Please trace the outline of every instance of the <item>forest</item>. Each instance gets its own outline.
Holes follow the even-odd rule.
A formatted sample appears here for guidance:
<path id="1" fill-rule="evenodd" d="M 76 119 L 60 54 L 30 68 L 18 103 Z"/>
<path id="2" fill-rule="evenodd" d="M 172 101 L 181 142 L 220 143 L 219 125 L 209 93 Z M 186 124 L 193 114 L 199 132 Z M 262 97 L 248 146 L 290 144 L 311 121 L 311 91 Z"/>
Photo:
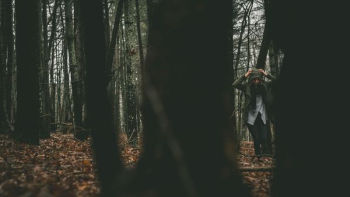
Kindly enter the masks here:
<path id="1" fill-rule="evenodd" d="M 348 156 L 348 132 L 346 128 L 348 103 L 346 62 L 347 50 L 342 50 L 348 39 L 344 6 L 328 3 L 309 3 L 290 0 L 116 0 L 0 0 L 0 196 L 13 197 L 91 197 L 216 197 L 236 196 L 247 197 L 294 197 L 298 196 L 333 197 L 349 197 L 350 162 Z M 257 153 L 257 137 L 252 133 L 246 108 L 251 107 L 250 98 L 258 105 L 259 101 L 272 103 L 266 109 L 267 118 L 261 116 L 266 134 L 266 147 L 261 146 L 263 154 Z M 264 84 L 274 84 L 257 98 L 242 88 L 242 80 L 253 80 L 253 70 L 259 71 Z"/>

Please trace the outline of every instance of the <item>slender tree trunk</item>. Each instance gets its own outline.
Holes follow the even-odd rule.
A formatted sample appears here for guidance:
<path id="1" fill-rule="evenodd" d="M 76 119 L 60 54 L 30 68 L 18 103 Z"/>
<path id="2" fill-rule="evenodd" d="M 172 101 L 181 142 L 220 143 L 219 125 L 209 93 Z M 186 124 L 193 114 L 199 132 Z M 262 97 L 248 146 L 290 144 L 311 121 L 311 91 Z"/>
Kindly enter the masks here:
<path id="1" fill-rule="evenodd" d="M 6 96 L 7 110 L 9 121 L 9 122 L 13 122 L 13 100 L 12 96 L 13 88 L 13 75 L 12 71 L 13 69 L 14 47 L 13 20 L 13 15 L 12 0 L 3 0 L 3 13 L 4 11 L 3 18 L 4 16 L 3 21 L 4 41 L 5 49 L 7 52 L 7 61 L 6 90 Z"/>
<path id="2" fill-rule="evenodd" d="M 265 23 L 263 37 L 259 53 L 258 59 L 257 61 L 256 68 L 260 68 L 265 69 L 266 61 L 268 50 L 270 46 L 272 37 L 271 34 L 270 30 L 271 28 L 269 17 L 269 12 L 270 6 L 268 2 L 268 0 L 264 0 L 265 14 L 265 19 L 266 17 Z"/>
<path id="3" fill-rule="evenodd" d="M 238 44 L 237 48 L 238 48 L 236 57 L 235 66 L 235 70 L 238 70 L 238 66 L 240 63 L 241 47 L 243 40 L 243 36 L 247 23 L 247 16 L 250 15 L 253 5 L 254 0 L 253 2 L 252 0 L 245 10 L 241 27 L 241 29 Z M 237 72 L 234 74 L 236 74 L 235 78 L 237 79 Z"/>
<path id="4" fill-rule="evenodd" d="M 5 58 L 6 58 L 5 54 L 3 38 L 3 31 L 0 31 L 0 133 L 6 133 L 4 132 L 8 131 L 7 122 L 8 120 L 6 102 L 6 88 L 5 84 L 6 80 L 6 69 Z M 3 10 L 0 11 L 1 20 L 3 19 L 2 14 Z M 1 23 L 1 27 L 3 28 L 3 23 Z"/>
<path id="5" fill-rule="evenodd" d="M 50 96 L 49 72 L 49 66 L 50 52 L 48 44 L 48 41 L 47 8 L 48 3 L 47 0 L 43 0 L 42 3 L 42 25 L 43 33 L 42 40 L 43 38 L 42 51 L 42 55 L 41 78 L 41 82 L 40 86 L 41 94 L 41 115 L 42 113 L 41 123 L 40 136 L 44 138 L 49 137 L 51 128 L 52 127 L 51 123 L 52 115 L 53 117 L 52 110 Z"/>
<path id="6" fill-rule="evenodd" d="M 274 76 L 278 76 L 279 72 L 279 54 L 278 49 L 273 42 L 273 40 L 272 39 L 270 44 L 269 51 L 269 62 L 271 70 L 271 74 Z"/>
<path id="7" fill-rule="evenodd" d="M 134 53 L 132 46 L 132 37 L 131 37 L 133 30 L 133 17 L 131 17 L 132 12 L 131 11 L 131 3 L 132 2 L 128 1 L 124 3 L 124 17 L 125 35 L 124 33 L 125 39 L 125 43 L 126 49 L 125 56 L 126 60 L 124 65 L 126 69 L 125 77 L 126 81 L 126 87 L 125 91 L 126 97 L 126 111 L 127 133 L 129 138 L 134 140 L 136 136 L 137 131 L 136 130 L 136 91 L 135 93 L 136 88 L 134 84 L 134 77 L 135 73 L 133 68 L 132 57 Z"/>
<path id="8" fill-rule="evenodd" d="M 270 12 L 270 6 L 268 0 L 264 0 L 265 15 L 266 17 L 262 42 L 261 45 L 257 62 L 256 67 L 257 68 L 261 68 L 265 70 L 266 68 L 266 60 L 268 52 L 268 50 L 270 46 L 272 38 L 271 30 Z M 266 125 L 267 127 L 267 142 L 269 149 L 269 151 L 272 155 L 272 140 L 271 125 L 269 120 Z M 272 95 L 272 92 L 269 93 Z"/>
<path id="9" fill-rule="evenodd" d="M 105 35 L 106 41 L 105 40 L 106 46 L 107 49 L 110 41 L 110 30 L 109 13 L 108 0 L 103 0 L 104 16 L 104 22 L 106 37 Z"/>
<path id="10" fill-rule="evenodd" d="M 112 68 L 112 67 L 115 51 L 117 36 L 120 24 L 122 13 L 124 0 L 119 0 L 117 9 L 114 21 L 114 23 L 111 40 L 107 51 L 107 71 L 111 77 L 113 73 Z"/>
<path id="11" fill-rule="evenodd" d="M 70 121 L 70 89 L 69 84 L 70 84 L 68 68 L 68 55 L 67 50 L 68 52 L 68 46 L 67 39 L 64 40 L 63 48 L 64 52 L 63 53 L 64 58 L 63 67 L 64 79 L 63 84 L 64 82 L 63 88 L 64 86 L 63 95 L 63 107 L 62 105 L 63 113 L 63 117 L 64 115 L 63 121 L 66 122 Z"/>
<path id="12" fill-rule="evenodd" d="M 75 24 L 74 28 L 75 28 L 76 35 L 74 40 L 76 60 L 76 66 L 72 67 L 71 64 L 71 75 L 72 83 L 73 99 L 74 119 L 76 131 L 75 132 L 77 139 L 83 140 L 88 137 L 88 133 L 84 126 L 83 112 L 84 96 L 84 84 L 83 82 L 85 78 L 85 63 L 83 41 L 83 32 L 81 16 L 81 7 L 78 0 L 74 0 L 74 14 Z"/>
<path id="13" fill-rule="evenodd" d="M 39 110 L 40 106 L 39 99 L 39 82 L 40 54 L 40 31 L 39 20 L 41 20 L 38 13 L 41 12 L 40 0 L 29 1 L 23 0 L 18 0 L 15 5 L 16 13 L 16 44 L 18 72 L 17 85 L 18 91 L 17 89 L 18 98 L 17 96 L 18 109 L 16 118 L 15 135 L 16 138 L 21 136 L 24 141 L 35 144 L 39 144 Z"/>
<path id="14" fill-rule="evenodd" d="M 45 97 L 47 84 L 45 84 L 45 80 L 46 80 L 48 76 L 47 73 L 47 68 L 45 65 L 45 60 L 47 40 L 47 36 L 43 35 L 42 32 L 46 33 L 47 35 L 47 29 L 46 2 L 41 0 L 40 5 L 40 10 L 39 15 L 40 19 L 39 22 L 40 31 L 39 29 L 40 35 L 40 57 L 41 65 L 40 63 L 39 83 L 39 87 L 40 109 L 40 127 L 39 136 L 42 140 L 43 139 L 50 137 L 50 133 L 49 126 L 47 121 L 50 117 L 47 112 L 46 106 L 47 106 L 46 100 Z"/>
<path id="15" fill-rule="evenodd" d="M 139 54 L 140 64 L 137 68 L 137 72 L 136 77 L 137 77 L 136 86 L 137 106 L 136 104 L 136 115 L 137 121 L 136 119 L 137 127 L 137 131 L 140 132 L 141 132 L 141 123 L 142 125 L 141 116 L 142 118 L 140 107 L 141 109 L 142 99 L 142 90 L 141 92 L 142 86 L 142 75 L 144 64 L 144 58 L 143 45 L 141 32 L 140 21 L 140 15 L 139 4 L 139 0 L 135 0 L 136 14 L 137 33 L 139 49 Z"/>
<path id="16" fill-rule="evenodd" d="M 114 24 L 111 39 L 111 41 L 106 44 L 108 45 L 107 52 L 107 68 L 108 76 L 106 76 L 110 79 L 114 77 L 112 81 L 110 81 L 109 88 L 110 99 L 111 108 L 113 109 L 112 113 L 113 121 L 113 125 L 114 131 L 119 130 L 119 112 L 118 114 L 119 108 L 119 100 L 115 100 L 112 96 L 119 98 L 119 94 L 118 90 L 116 93 L 116 87 L 118 83 L 119 73 L 117 73 L 116 65 L 113 64 L 113 60 L 114 60 L 120 57 L 115 58 L 115 54 L 117 54 L 116 49 L 118 34 L 122 13 L 124 0 L 119 0 L 117 6 L 117 8 L 115 12 Z M 109 41 L 109 37 L 108 36 L 108 41 Z M 120 67 L 120 63 L 118 66 Z"/>
<path id="17" fill-rule="evenodd" d="M 79 139 L 84 140 L 87 136 L 83 130 L 82 132 L 82 108 L 81 93 L 80 82 L 81 78 L 80 71 L 81 66 L 78 66 L 77 59 L 75 43 L 78 39 L 74 40 L 74 36 L 73 19 L 72 7 L 73 1 L 71 0 L 65 0 L 65 13 L 66 35 L 69 57 L 69 64 L 71 77 L 73 100 L 74 117 L 73 119 L 75 124 L 74 128 L 78 128 L 79 131 L 75 130 L 75 136 Z M 76 7 L 80 5 L 75 4 Z"/>
<path id="18" fill-rule="evenodd" d="M 85 42 L 84 41 L 85 51 L 85 55 L 87 64 L 86 73 L 86 95 L 88 119 L 90 123 L 93 142 L 93 146 L 96 159 L 99 178 L 101 185 L 102 196 L 115 196 L 118 190 L 116 180 L 119 173 L 122 167 L 119 152 L 117 145 L 117 137 L 112 128 L 112 118 L 108 98 L 107 85 L 108 85 L 106 73 L 106 61 L 105 38 L 103 19 L 103 6 L 101 1 L 87 0 L 81 0 L 80 3 L 81 8 Z"/>
<path id="19" fill-rule="evenodd" d="M 12 92 L 12 75 L 13 53 L 13 44 L 12 21 L 12 2 L 8 0 L 4 0 L 0 2 L 2 8 L 0 12 L 0 19 L 1 23 L 0 34 L 0 84 L 0 113 L 1 111 L 0 120 L 0 132 L 7 131 L 13 132 L 13 128 L 11 124 L 12 110 L 12 98 L 11 100 Z"/>
<path id="20" fill-rule="evenodd" d="M 47 58 L 45 61 L 47 64 L 49 68 L 49 82 L 51 89 L 51 98 L 47 100 L 50 100 L 51 108 L 50 110 L 52 115 L 51 116 L 51 130 L 55 130 L 57 126 L 56 124 L 52 124 L 52 123 L 56 123 L 57 117 L 57 112 L 56 108 L 57 102 L 56 103 L 57 88 L 58 88 L 57 84 L 57 80 L 55 80 L 54 75 L 54 70 L 58 71 L 58 64 L 55 66 L 54 62 L 55 58 L 55 41 L 56 37 L 57 21 L 57 10 L 60 5 L 62 0 L 56 0 L 54 4 L 54 5 L 51 18 L 52 18 L 52 25 L 50 37 L 48 41 L 48 53 Z M 50 66 L 48 65 L 50 60 L 50 56 L 51 58 L 51 64 Z"/>
<path id="21" fill-rule="evenodd" d="M 246 17 L 248 17 L 248 22 L 247 27 L 248 25 L 247 36 L 247 54 L 248 56 L 247 61 L 247 65 L 248 69 L 250 67 L 251 55 L 251 50 L 250 45 L 251 45 L 250 41 L 251 29 L 251 19 L 250 14 Z"/>
<path id="22" fill-rule="evenodd" d="M 61 56 L 60 58 L 56 66 L 57 66 L 57 73 L 55 77 L 56 77 L 56 101 L 57 99 L 56 107 L 55 112 L 56 110 L 56 119 L 55 124 L 56 122 L 59 126 L 59 129 L 61 129 L 61 124 L 58 124 L 62 122 L 62 114 L 60 109 L 61 109 L 62 100 L 61 95 L 62 97 L 62 80 L 61 82 L 62 76 L 61 78 L 62 72 L 62 61 Z M 62 54 L 63 52 L 64 51 L 59 51 L 58 46 L 57 47 L 55 51 L 56 53 L 56 61 L 59 57 L 58 54 Z M 59 45 L 59 43 L 56 44 Z"/>
<path id="23" fill-rule="evenodd" d="M 127 106 L 128 108 L 127 101 L 127 96 L 128 92 L 127 85 L 127 61 L 126 52 L 122 53 L 121 54 L 121 64 L 120 81 L 121 87 L 120 85 L 121 97 L 121 108 L 120 106 L 121 112 L 121 128 L 127 135 L 128 129 L 128 122 L 127 118 L 128 116 L 127 112 L 128 114 Z M 125 39 L 125 32 L 124 27 L 121 31 L 122 35 L 121 36 L 121 46 L 122 50 L 120 51 L 127 51 Z"/>

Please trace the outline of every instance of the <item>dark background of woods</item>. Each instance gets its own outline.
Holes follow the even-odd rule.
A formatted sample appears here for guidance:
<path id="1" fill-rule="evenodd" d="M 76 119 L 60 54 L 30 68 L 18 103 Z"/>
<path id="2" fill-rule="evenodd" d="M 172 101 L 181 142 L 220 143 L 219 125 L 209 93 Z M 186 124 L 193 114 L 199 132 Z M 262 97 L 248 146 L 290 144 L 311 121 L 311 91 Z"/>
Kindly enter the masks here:
<path id="1" fill-rule="evenodd" d="M 326 16 L 336 5 L 319 3 L 310 5 L 296 1 L 266 0 L 262 2 L 266 19 L 258 55 L 252 55 L 247 49 L 244 67 L 240 58 L 245 25 L 249 25 L 252 2 L 226 0 L 221 2 L 185 0 L 171 1 L 122 1 L 114 2 L 86 0 L 82 1 L 63 0 L 51 1 L 1 0 L 0 65 L 0 121 L 1 131 L 9 133 L 13 139 L 38 145 L 40 138 L 49 137 L 51 132 L 57 129 L 63 129 L 65 124 L 73 123 L 73 132 L 78 139 L 83 140 L 91 133 L 93 145 L 103 195 L 145 196 L 150 191 L 156 196 L 250 196 L 247 190 L 242 184 L 236 161 L 238 145 L 243 135 L 239 115 L 240 96 L 230 87 L 233 81 L 249 67 L 264 67 L 268 51 L 270 72 L 277 75 L 280 68 L 279 82 L 276 88 L 275 107 L 276 122 L 275 126 L 276 166 L 272 188 L 272 196 L 348 196 L 347 183 L 340 178 L 349 178 L 347 137 L 346 118 L 340 111 L 347 112 L 346 81 L 347 74 L 344 70 L 345 53 L 338 48 L 347 40 L 343 24 L 345 17 L 341 10 Z M 124 132 L 134 141 L 143 136 L 144 152 L 136 168 L 130 171 L 122 166 L 117 145 L 118 132 Z M 144 62 L 144 55 L 145 23 L 141 23 L 140 16 L 147 17 L 147 54 Z M 238 33 L 232 28 L 237 23 L 239 16 L 242 25 Z M 232 41 L 232 35 L 239 35 L 238 43 Z M 250 65 L 252 56 L 256 57 L 254 65 Z M 248 36 L 245 47 L 251 47 Z"/>

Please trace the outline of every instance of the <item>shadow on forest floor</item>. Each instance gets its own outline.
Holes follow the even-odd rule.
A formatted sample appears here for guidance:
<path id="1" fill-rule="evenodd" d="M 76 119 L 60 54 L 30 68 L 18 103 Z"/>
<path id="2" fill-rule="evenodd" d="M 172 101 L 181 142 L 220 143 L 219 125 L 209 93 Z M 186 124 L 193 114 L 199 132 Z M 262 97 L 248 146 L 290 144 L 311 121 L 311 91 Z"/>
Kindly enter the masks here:
<path id="1" fill-rule="evenodd" d="M 9 197 L 21 196 L 46 197 L 90 197 L 99 196 L 99 186 L 95 172 L 94 163 L 92 156 L 91 141 L 80 142 L 74 139 L 73 135 L 69 134 L 64 134 L 56 133 L 51 135 L 51 138 L 40 141 L 40 146 L 35 146 L 17 143 L 10 139 L 5 135 L 0 135 L 0 196 Z M 268 197 L 270 192 L 270 184 L 271 172 L 255 171 L 242 172 L 245 183 L 251 186 L 253 197 Z M 255 168 L 256 167 L 267 167 L 273 165 L 273 158 L 263 157 L 262 161 L 258 162 L 243 155 L 253 155 L 252 142 L 242 142 L 241 149 L 242 154 L 239 155 L 239 163 L 241 167 Z M 126 166 L 130 167 L 134 167 L 140 154 L 140 145 L 132 146 L 121 140 L 121 148 L 123 160 Z"/>

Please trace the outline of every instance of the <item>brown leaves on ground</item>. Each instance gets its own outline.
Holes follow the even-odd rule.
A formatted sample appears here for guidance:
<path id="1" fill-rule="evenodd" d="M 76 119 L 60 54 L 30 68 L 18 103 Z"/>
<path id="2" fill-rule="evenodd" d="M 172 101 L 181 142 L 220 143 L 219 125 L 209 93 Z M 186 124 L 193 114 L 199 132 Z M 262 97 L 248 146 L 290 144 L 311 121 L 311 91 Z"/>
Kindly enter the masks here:
<path id="1" fill-rule="evenodd" d="M 135 167 L 141 153 L 142 141 L 140 136 L 137 137 L 137 142 L 133 143 L 134 142 L 130 141 L 130 136 L 129 139 L 125 133 L 120 133 L 119 136 L 119 148 L 121 152 L 121 156 L 124 163 L 127 167 Z"/>
<path id="2" fill-rule="evenodd" d="M 255 197 L 269 197 L 270 195 L 270 183 L 272 176 L 272 172 L 267 172 L 258 171 L 254 172 L 242 172 L 243 177 L 243 181 L 251 187 L 252 191 L 252 196 Z M 238 159 L 240 167 L 269 167 L 273 166 L 274 161 L 273 158 L 269 157 L 263 157 L 262 156 L 261 161 L 256 160 L 258 159 L 253 157 L 248 157 L 247 155 L 251 156 L 254 155 L 254 151 L 253 144 L 252 142 L 242 142 L 241 147 L 241 153 L 243 153 L 244 154 L 240 154 Z"/>
<path id="3" fill-rule="evenodd" d="M 0 196 L 13 197 L 94 197 L 100 195 L 99 185 L 95 171 L 95 164 L 93 159 L 90 140 L 83 142 L 75 140 L 72 134 L 65 135 L 56 133 L 51 135 L 51 138 L 40 141 L 40 146 L 22 144 L 15 142 L 4 135 L 0 135 Z M 252 197 L 268 197 L 270 193 L 270 184 L 271 172 L 242 172 L 245 183 L 252 187 Z M 130 167 L 134 167 L 139 157 L 141 148 L 141 143 L 131 143 L 126 136 L 120 135 L 120 147 L 122 158 L 126 166 Z M 239 166 L 246 167 L 271 166 L 273 163 L 272 158 L 263 157 L 261 162 L 257 162 L 250 157 L 239 155 Z M 252 142 L 243 142 L 241 150 L 245 155 L 253 155 Z"/>
<path id="4" fill-rule="evenodd" d="M 66 135 L 52 134 L 50 139 L 40 140 L 40 146 L 36 146 L 25 144 L 21 144 L 9 139 L 3 135 L 0 136 L 0 196 L 17 196 L 30 197 L 34 196 L 41 197 L 50 197 L 63 196 L 67 197 L 74 196 L 97 196 L 99 192 L 98 182 L 94 170 L 94 163 L 92 159 L 92 151 L 89 142 L 82 142 L 76 141 L 72 135 Z"/>

